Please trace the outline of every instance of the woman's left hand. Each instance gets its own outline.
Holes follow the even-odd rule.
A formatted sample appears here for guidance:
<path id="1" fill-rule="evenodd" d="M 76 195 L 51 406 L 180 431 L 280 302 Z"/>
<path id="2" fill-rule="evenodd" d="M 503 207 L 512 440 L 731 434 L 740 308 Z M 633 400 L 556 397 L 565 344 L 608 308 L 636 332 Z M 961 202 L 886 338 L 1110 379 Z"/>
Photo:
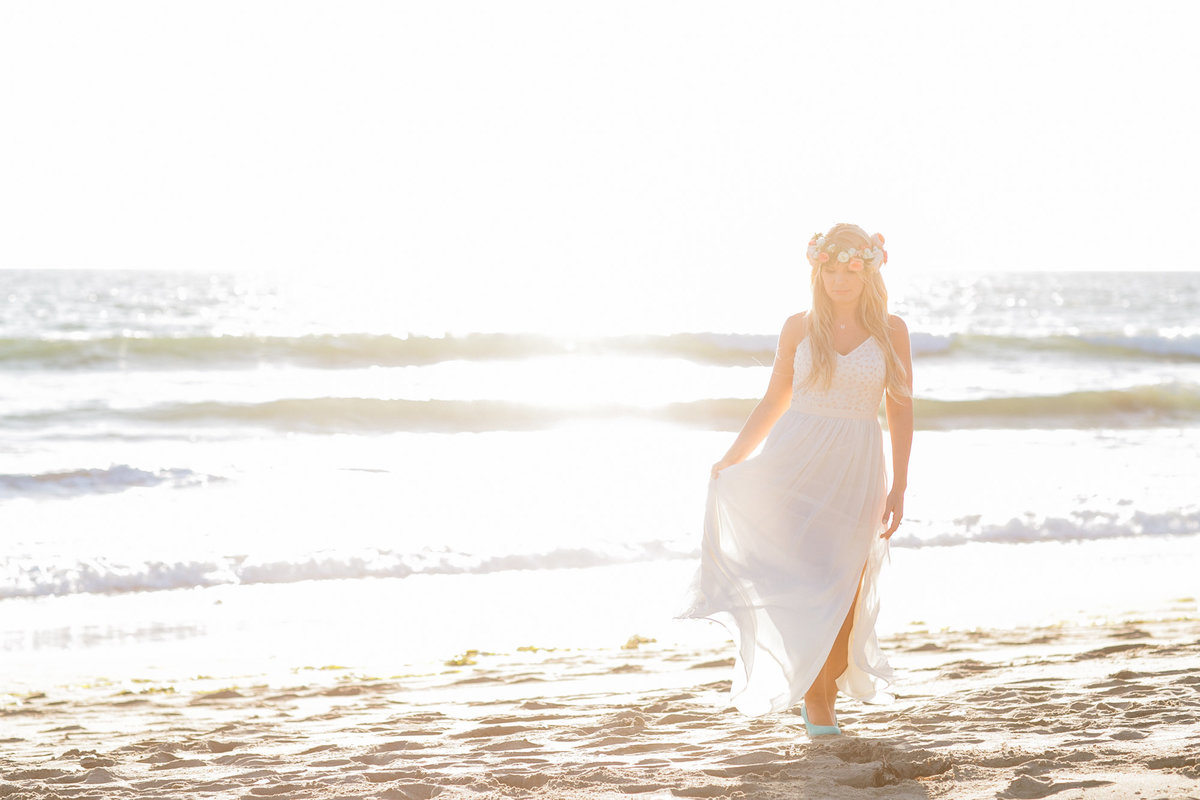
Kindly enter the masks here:
<path id="1" fill-rule="evenodd" d="M 887 498 L 881 523 L 888 525 L 887 529 L 881 534 L 881 538 L 890 539 L 891 535 L 897 530 L 903 517 L 904 501 L 904 493 L 902 489 L 893 488 Z"/>

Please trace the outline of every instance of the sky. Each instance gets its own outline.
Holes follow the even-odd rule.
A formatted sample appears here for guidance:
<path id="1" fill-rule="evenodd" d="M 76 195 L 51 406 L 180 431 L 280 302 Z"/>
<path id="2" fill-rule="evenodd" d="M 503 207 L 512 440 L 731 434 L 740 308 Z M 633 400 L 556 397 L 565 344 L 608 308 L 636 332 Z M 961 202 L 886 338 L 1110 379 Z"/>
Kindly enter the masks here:
<path id="1" fill-rule="evenodd" d="M 607 303 L 646 316 L 658 305 L 766 302 L 808 283 L 804 246 L 812 232 L 846 220 L 887 236 L 890 270 L 1093 269 L 1200 269 L 1192 238 L 1200 220 L 1200 116 L 1194 83 L 1200 72 L 1200 4 L 1189 2 L 760 2 L 354 2 L 26 2 L 9 0 L 0 10 L 0 267 L 265 270 L 399 286 L 435 305 L 476 297 L 501 300 L 515 317 L 560 303 L 564 315 Z"/>

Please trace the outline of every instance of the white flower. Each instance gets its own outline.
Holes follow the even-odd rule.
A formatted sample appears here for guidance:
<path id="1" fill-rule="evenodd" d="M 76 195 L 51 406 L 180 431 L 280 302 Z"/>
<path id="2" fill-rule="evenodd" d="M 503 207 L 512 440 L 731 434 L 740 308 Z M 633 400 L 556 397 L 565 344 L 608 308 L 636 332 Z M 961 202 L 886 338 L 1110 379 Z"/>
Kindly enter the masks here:
<path id="1" fill-rule="evenodd" d="M 837 258 L 838 262 L 842 263 L 846 263 L 850 260 L 850 256 L 847 251 L 843 251 L 838 254 Z"/>
<path id="2" fill-rule="evenodd" d="M 854 257 L 859 254 L 856 248 L 851 247 L 846 251 L 850 257 Z"/>

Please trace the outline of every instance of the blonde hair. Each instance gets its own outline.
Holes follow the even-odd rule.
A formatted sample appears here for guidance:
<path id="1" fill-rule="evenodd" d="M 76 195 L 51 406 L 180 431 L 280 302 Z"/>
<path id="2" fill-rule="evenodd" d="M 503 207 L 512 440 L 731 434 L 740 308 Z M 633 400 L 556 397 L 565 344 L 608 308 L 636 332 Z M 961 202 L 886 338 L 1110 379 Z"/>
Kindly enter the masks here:
<path id="1" fill-rule="evenodd" d="M 878 268 L 869 265 L 849 274 L 859 277 L 863 284 L 857 310 L 858 322 L 877 343 L 884 356 L 886 375 L 885 383 L 887 393 L 894 398 L 912 396 L 907 384 L 908 376 L 891 341 L 886 288 Z M 821 279 L 822 265 L 811 259 L 812 308 L 808 315 L 807 336 L 812 358 L 812 368 L 802 384 L 827 388 L 831 385 L 836 360 L 836 351 L 833 345 L 833 305 Z M 824 234 L 824 241 L 843 249 L 854 248 L 860 250 L 881 244 L 881 238 L 870 237 L 861 227 L 840 222 Z"/>

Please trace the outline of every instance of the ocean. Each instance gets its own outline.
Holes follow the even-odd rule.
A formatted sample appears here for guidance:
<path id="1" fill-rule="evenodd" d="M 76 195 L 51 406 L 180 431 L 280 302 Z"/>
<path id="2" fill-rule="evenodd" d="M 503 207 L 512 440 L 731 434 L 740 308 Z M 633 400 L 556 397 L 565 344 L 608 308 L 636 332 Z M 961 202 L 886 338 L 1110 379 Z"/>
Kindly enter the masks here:
<path id="1" fill-rule="evenodd" d="M 752 308 L 692 329 L 526 330 L 519 319 L 477 330 L 468 311 L 339 281 L 211 272 L 0 271 L 0 623 L 9 691 L 55 674 L 65 681 L 112 673 L 248 671 L 317 661 L 386 666 L 426 663 L 467 647 L 609 646 L 635 634 L 684 640 L 706 624 L 669 619 L 697 557 L 707 474 L 765 388 L 780 319 L 758 318 Z M 1119 613 L 1193 613 L 1200 527 L 1200 273 L 1009 272 L 918 275 L 893 288 L 892 305 L 912 330 L 917 425 L 904 524 L 891 542 L 892 564 L 886 567 L 880 627 L 1045 624 Z"/>

